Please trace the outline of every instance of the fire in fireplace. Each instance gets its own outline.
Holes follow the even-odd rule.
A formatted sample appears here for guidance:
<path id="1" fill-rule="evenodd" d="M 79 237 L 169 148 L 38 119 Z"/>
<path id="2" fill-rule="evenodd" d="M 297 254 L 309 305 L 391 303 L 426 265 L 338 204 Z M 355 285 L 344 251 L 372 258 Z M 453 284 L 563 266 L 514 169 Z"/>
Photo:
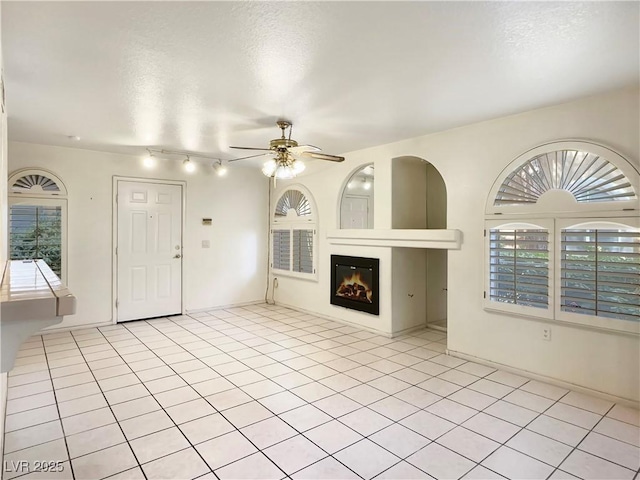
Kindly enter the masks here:
<path id="1" fill-rule="evenodd" d="M 332 273 L 331 292 L 331 304 L 379 315 L 378 283 L 379 273 L 379 259 L 332 255 L 331 260 Z"/>

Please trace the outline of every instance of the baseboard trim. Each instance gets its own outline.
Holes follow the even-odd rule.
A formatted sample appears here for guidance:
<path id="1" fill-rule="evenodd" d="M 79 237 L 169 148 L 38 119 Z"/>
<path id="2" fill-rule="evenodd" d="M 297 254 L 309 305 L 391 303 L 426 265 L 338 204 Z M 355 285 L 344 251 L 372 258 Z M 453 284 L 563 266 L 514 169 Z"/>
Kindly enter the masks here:
<path id="1" fill-rule="evenodd" d="M 395 338 L 416 331 L 427 328 L 426 324 L 410 327 L 397 332 L 386 332 L 367 327 L 362 325 L 338 318 L 308 310 L 295 306 L 280 302 L 276 302 L 275 305 L 284 307 L 306 314 L 312 315 L 342 324 L 342 325 L 349 326 L 387 337 L 388 338 Z"/>
<path id="2" fill-rule="evenodd" d="M 44 335 L 52 333 L 59 333 L 67 331 L 72 331 L 85 329 L 90 328 L 95 328 L 107 326 L 112 326 L 115 324 L 109 320 L 105 322 L 101 322 L 83 325 L 67 326 L 47 328 L 36 333 L 33 335 Z"/>
<path id="3" fill-rule="evenodd" d="M 499 363 L 491 361 L 453 350 L 447 349 L 446 353 L 451 356 L 483 365 L 499 369 L 521 376 L 570 390 L 600 398 L 637 409 L 640 409 L 640 402 L 630 399 L 613 395 L 569 382 L 538 374 Z"/>
<path id="4" fill-rule="evenodd" d="M 261 300 L 257 300 L 245 302 L 207 307 L 208 308 L 204 308 L 185 310 L 185 314 L 201 313 L 210 311 L 215 310 L 240 307 L 252 305 L 264 304 L 266 303 L 262 298 Z"/>

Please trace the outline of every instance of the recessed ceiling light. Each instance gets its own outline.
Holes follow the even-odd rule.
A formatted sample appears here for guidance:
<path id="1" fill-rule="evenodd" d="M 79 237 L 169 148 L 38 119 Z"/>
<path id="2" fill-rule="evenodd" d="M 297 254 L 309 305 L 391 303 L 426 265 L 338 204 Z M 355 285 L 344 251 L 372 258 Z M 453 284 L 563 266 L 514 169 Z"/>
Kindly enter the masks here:
<path id="1" fill-rule="evenodd" d="M 69 135 L 67 138 L 70 140 L 75 141 L 80 141 L 81 138 L 78 136 L 73 135 Z"/>

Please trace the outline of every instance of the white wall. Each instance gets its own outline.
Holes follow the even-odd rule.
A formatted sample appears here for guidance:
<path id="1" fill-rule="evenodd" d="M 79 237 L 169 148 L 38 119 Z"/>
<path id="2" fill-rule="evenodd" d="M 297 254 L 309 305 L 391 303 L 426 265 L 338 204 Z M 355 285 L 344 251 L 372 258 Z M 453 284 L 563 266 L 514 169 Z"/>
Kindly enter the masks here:
<path id="1" fill-rule="evenodd" d="M 427 250 L 411 248 L 392 248 L 392 305 L 391 332 L 396 333 L 424 326 L 427 320 Z"/>
<path id="2" fill-rule="evenodd" d="M 542 143 L 563 139 L 587 139 L 604 144 L 618 151 L 635 164 L 639 166 L 640 150 L 640 93 L 636 87 L 595 96 L 564 104 L 480 123 L 452 130 L 346 154 L 345 162 L 298 179 L 315 197 L 319 211 L 319 283 L 282 278 L 275 298 L 283 303 L 333 317 L 338 317 L 385 332 L 391 330 L 387 319 L 382 318 L 388 302 L 384 289 L 392 279 L 382 277 L 381 318 L 354 314 L 329 305 L 329 254 L 334 253 L 381 257 L 381 270 L 388 267 L 388 248 L 333 247 L 326 240 L 326 230 L 337 228 L 336 207 L 340 190 L 348 174 L 359 165 L 375 161 L 375 226 L 382 229 L 391 227 L 391 159 L 406 156 L 420 157 L 433 164 L 446 181 L 448 202 L 447 227 L 461 230 L 463 234 L 462 249 L 448 252 L 448 349 L 636 401 L 640 400 L 640 350 L 638 337 L 553 324 L 552 342 L 542 341 L 541 321 L 487 312 L 483 308 L 484 270 L 484 208 L 490 188 L 502 169 L 523 152 Z"/>
<path id="3" fill-rule="evenodd" d="M 447 250 L 429 249 L 426 251 L 427 259 L 427 323 L 439 322 L 447 318 L 447 272 Z M 427 228 L 438 229 L 447 229 L 447 194 L 444 182 L 438 171 L 430 164 L 426 164 L 427 182 Z"/>
<path id="4" fill-rule="evenodd" d="M 427 229 L 427 176 L 426 169 L 427 165 L 422 159 L 408 157 L 395 159 L 392 163 L 392 229 Z"/>
<path id="5" fill-rule="evenodd" d="M 68 190 L 68 286 L 78 299 L 77 315 L 69 316 L 57 328 L 84 326 L 112 321 L 112 224 L 113 176 L 186 180 L 186 230 L 184 234 L 184 265 L 183 286 L 185 294 L 185 309 L 190 311 L 223 305 L 263 300 L 266 282 L 268 218 L 267 203 L 268 180 L 257 169 L 231 168 L 226 177 L 217 177 L 208 163 L 202 163 L 194 174 L 185 174 L 179 160 L 170 161 L 160 160 L 155 170 L 145 169 L 138 157 L 85 150 L 9 142 L 9 172 L 28 167 L 44 168 L 53 172 L 61 178 Z M 201 218 L 213 218 L 213 226 L 202 226 Z M 202 240 L 211 240 L 211 249 L 201 248 Z"/>

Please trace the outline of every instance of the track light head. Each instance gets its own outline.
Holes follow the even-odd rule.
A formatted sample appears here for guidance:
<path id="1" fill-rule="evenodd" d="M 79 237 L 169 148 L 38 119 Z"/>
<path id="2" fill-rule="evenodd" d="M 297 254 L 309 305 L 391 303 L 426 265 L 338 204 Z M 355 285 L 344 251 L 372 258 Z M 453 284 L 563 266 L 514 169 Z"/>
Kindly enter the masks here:
<path id="1" fill-rule="evenodd" d="M 228 168 L 224 165 L 223 165 L 221 160 L 217 160 L 219 161 L 213 163 L 212 166 L 215 172 L 218 176 L 224 176 L 228 173 Z"/>
<path id="2" fill-rule="evenodd" d="M 183 165 L 185 169 L 186 172 L 191 173 L 195 171 L 196 167 L 195 163 L 191 161 L 189 156 L 187 155 L 186 159 L 183 161 Z"/>

